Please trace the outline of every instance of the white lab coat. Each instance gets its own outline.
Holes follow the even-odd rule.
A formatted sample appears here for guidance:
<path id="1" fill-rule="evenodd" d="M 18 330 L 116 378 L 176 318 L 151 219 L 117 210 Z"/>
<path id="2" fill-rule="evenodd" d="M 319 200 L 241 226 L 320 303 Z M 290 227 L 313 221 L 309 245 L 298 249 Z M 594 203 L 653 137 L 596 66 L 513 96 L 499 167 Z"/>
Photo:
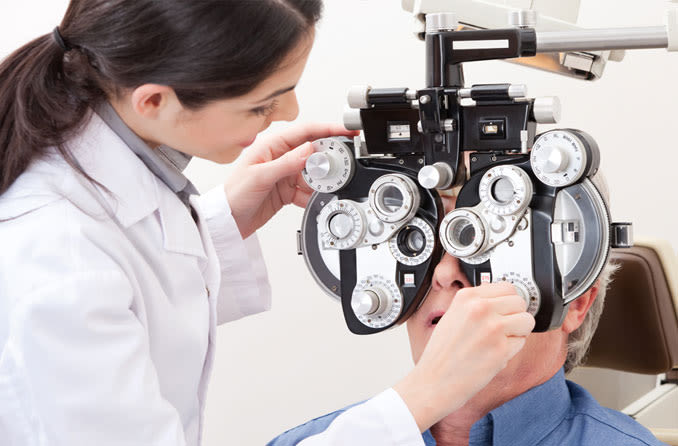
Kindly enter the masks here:
<path id="1" fill-rule="evenodd" d="M 0 239 L 0 443 L 4 446 L 47 446 L 200 445 L 206 392 L 214 355 L 217 325 L 270 308 L 270 289 L 256 236 L 242 241 L 221 187 L 190 200 L 200 219 L 197 226 L 184 204 L 166 187 L 95 113 L 81 134 L 68 144 L 82 168 L 112 195 L 78 175 L 57 154 L 35 162 L 0 199 L 0 221 Z M 326 433 L 306 440 L 302 445 L 363 444 L 419 445 L 423 444 L 408 409 L 392 389 L 340 417 Z"/>

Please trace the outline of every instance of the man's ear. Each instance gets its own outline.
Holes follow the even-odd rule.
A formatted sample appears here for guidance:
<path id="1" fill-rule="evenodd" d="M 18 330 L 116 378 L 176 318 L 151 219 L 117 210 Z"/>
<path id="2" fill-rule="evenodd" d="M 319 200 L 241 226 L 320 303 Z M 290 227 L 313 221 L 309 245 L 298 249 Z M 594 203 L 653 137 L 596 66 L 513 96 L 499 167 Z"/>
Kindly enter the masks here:
<path id="1" fill-rule="evenodd" d="M 174 91 L 171 87 L 155 84 L 145 84 L 135 88 L 130 96 L 132 108 L 136 114 L 143 118 L 156 120 L 167 114 L 167 112 L 175 108 L 175 102 L 178 102 Z"/>
<path id="2" fill-rule="evenodd" d="M 561 328 L 566 334 L 569 334 L 576 330 L 583 322 L 587 313 L 597 296 L 599 289 L 599 282 L 596 282 L 588 291 L 570 303 L 568 312 L 565 318 Z"/>

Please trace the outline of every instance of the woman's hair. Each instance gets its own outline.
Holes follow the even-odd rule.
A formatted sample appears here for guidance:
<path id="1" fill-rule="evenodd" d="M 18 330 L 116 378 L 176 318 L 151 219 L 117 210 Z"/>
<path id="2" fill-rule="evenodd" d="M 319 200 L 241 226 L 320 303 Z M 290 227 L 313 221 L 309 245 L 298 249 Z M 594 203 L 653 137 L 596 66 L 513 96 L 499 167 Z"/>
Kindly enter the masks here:
<path id="1" fill-rule="evenodd" d="M 34 159 L 42 155 L 47 147 L 56 147 L 69 164 L 85 175 L 76 165 L 64 144 L 85 122 L 89 110 L 108 98 L 147 83 L 171 86 L 184 107 L 197 109 L 215 100 L 240 96 L 249 92 L 276 70 L 285 58 L 310 32 L 322 13 L 322 0 L 72 0 L 58 30 L 69 51 L 65 51 L 51 32 L 18 49 L 0 64 L 0 195 L 6 191 Z"/>

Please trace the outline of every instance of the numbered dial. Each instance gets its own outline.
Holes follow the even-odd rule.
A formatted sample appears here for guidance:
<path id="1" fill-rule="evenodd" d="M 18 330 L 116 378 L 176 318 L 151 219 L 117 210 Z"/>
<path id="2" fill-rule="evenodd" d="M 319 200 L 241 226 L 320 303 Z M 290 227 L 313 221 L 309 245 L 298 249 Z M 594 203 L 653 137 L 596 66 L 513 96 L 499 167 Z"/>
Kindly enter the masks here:
<path id="1" fill-rule="evenodd" d="M 585 143 L 576 133 L 563 130 L 555 130 L 544 134 L 537 139 L 531 151 L 531 163 L 534 173 L 544 184 L 555 187 L 567 186 L 575 183 L 585 174 L 589 154 Z"/>
<path id="2" fill-rule="evenodd" d="M 517 273 L 511 272 L 500 277 L 494 282 L 507 281 L 513 284 L 519 295 L 528 303 L 527 312 L 534 316 L 538 312 L 540 305 L 540 294 L 538 288 L 534 282 L 534 281 Z"/>
<path id="3" fill-rule="evenodd" d="M 347 200 L 338 200 L 330 203 L 323 208 L 318 216 L 319 226 L 321 228 L 320 237 L 324 248 L 329 249 L 338 249 L 340 250 L 351 249 L 359 245 L 364 236 L 366 228 L 365 217 L 360 207 L 354 202 Z"/>
<path id="4" fill-rule="evenodd" d="M 522 212 L 528 207 L 532 197 L 533 190 L 531 181 L 526 172 L 516 166 L 506 165 L 501 165 L 493 168 L 487 171 L 481 180 L 479 187 L 479 192 L 480 198 L 484 205 L 486 210 L 493 214 L 500 216 L 514 215 Z"/>
<path id="5" fill-rule="evenodd" d="M 389 240 L 389 247 L 392 254 L 397 261 L 403 264 L 411 266 L 420 265 L 430 258 L 435 244 L 435 236 L 432 228 L 421 218 L 415 217 L 393 237 Z"/>
<path id="6" fill-rule="evenodd" d="M 402 295 L 398 287 L 394 281 L 377 274 L 369 276 L 360 281 L 355 287 L 352 295 L 351 306 L 358 320 L 365 325 L 372 328 L 382 328 L 392 325 L 398 318 L 402 310 Z"/>
<path id="7" fill-rule="evenodd" d="M 351 180 L 355 170 L 354 165 L 354 159 L 350 149 L 345 143 L 333 138 L 326 138 L 314 142 L 313 145 L 315 152 L 307 159 L 305 168 L 302 173 L 305 180 L 310 187 L 317 191 L 325 193 L 333 193 L 339 190 L 343 187 Z"/>

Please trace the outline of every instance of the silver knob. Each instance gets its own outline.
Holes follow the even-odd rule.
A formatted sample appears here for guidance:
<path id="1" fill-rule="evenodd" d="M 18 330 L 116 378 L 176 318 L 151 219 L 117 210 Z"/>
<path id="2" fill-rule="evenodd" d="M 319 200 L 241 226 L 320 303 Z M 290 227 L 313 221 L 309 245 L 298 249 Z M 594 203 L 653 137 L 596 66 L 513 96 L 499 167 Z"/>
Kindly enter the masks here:
<path id="1" fill-rule="evenodd" d="M 379 297 L 377 293 L 371 290 L 367 290 L 355 295 L 352 299 L 351 305 L 355 314 L 362 316 L 375 313 L 379 307 L 380 303 Z"/>
<path id="2" fill-rule="evenodd" d="M 509 15 L 509 25 L 515 27 L 525 28 L 526 27 L 534 27 L 536 26 L 538 14 L 536 10 L 517 10 L 515 11 L 511 11 Z"/>
<path id="3" fill-rule="evenodd" d="M 528 93 L 527 86 L 523 84 L 511 84 L 508 89 L 509 97 L 514 98 L 523 98 L 527 97 Z"/>
<path id="4" fill-rule="evenodd" d="M 434 164 L 423 167 L 418 174 L 418 181 L 423 188 L 430 189 L 444 189 L 449 188 L 453 180 L 454 173 L 449 165 L 443 162 L 439 162 Z"/>
<path id="5" fill-rule="evenodd" d="M 349 89 L 347 100 L 348 100 L 349 107 L 355 109 L 364 109 L 369 107 L 368 99 L 368 95 L 372 87 L 370 86 L 364 86 L 354 86 Z"/>
<path id="6" fill-rule="evenodd" d="M 552 147 L 547 147 L 544 151 L 545 153 L 542 168 L 544 172 L 549 173 L 558 173 L 564 171 L 568 164 L 569 160 L 566 152 L 558 147 L 550 146 Z"/>
<path id="7" fill-rule="evenodd" d="M 326 178 L 329 174 L 332 168 L 332 163 L 329 155 L 323 152 L 316 152 L 307 159 L 305 167 L 309 177 L 316 181 Z"/>
<path id="8" fill-rule="evenodd" d="M 457 16 L 453 13 L 427 13 L 426 16 L 426 33 L 430 33 L 446 31 L 454 31 L 458 26 Z"/>
<path id="9" fill-rule="evenodd" d="M 360 109 L 353 109 L 349 108 L 344 111 L 343 118 L 344 126 L 349 130 L 362 130 L 363 128 L 362 118 L 361 116 Z"/>
<path id="10" fill-rule="evenodd" d="M 542 124 L 554 124 L 560 121 L 562 109 L 560 101 L 558 97 L 543 97 L 541 98 L 535 98 L 533 106 L 533 114 L 536 122 Z"/>
<path id="11" fill-rule="evenodd" d="M 332 234 L 339 239 L 343 239 L 353 232 L 354 226 L 353 219 L 348 214 L 342 213 L 337 213 L 329 222 L 329 229 Z"/>

